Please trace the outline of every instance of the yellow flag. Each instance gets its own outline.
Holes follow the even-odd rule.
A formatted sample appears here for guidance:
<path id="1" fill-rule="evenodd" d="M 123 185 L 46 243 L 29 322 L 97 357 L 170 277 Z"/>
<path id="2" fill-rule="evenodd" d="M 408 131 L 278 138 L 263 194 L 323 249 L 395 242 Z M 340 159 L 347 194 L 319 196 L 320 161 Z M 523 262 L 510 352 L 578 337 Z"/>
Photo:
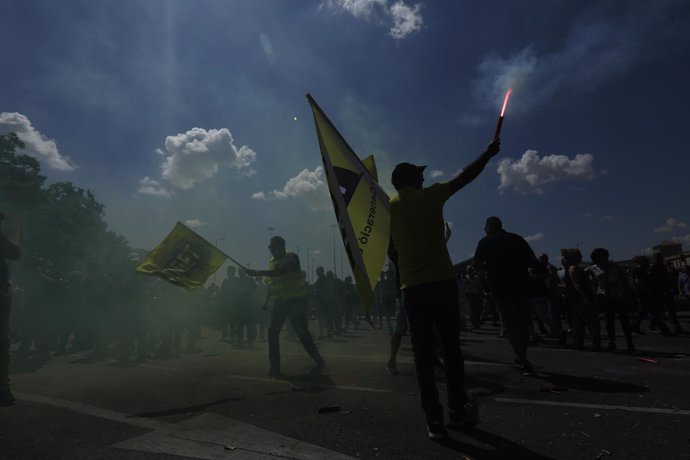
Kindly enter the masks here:
<path id="1" fill-rule="evenodd" d="M 158 246 L 151 251 L 136 269 L 139 273 L 159 277 L 170 283 L 191 291 L 203 285 L 207 278 L 223 265 L 226 255 L 199 235 L 178 221 L 176 226 Z"/>
<path id="2" fill-rule="evenodd" d="M 385 262 L 390 239 L 390 211 L 389 198 L 379 185 L 375 177 L 376 169 L 373 157 L 366 158 L 366 164 L 359 158 L 311 96 L 306 94 L 313 112 L 321 153 L 330 193 L 346 251 L 355 279 L 360 298 L 367 314 L 374 302 L 373 292 Z"/>

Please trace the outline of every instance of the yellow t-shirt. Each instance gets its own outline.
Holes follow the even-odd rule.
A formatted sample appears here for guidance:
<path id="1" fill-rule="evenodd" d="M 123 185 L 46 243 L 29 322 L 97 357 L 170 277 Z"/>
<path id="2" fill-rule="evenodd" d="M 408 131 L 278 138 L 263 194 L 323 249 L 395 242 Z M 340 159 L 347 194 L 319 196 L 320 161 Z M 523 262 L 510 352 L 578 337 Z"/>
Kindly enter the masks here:
<path id="1" fill-rule="evenodd" d="M 412 187 L 404 187 L 390 200 L 391 218 L 391 235 L 398 254 L 398 264 L 401 288 L 456 278 L 446 244 L 443 207 L 450 194 L 449 182 L 441 182 L 420 190 Z"/>

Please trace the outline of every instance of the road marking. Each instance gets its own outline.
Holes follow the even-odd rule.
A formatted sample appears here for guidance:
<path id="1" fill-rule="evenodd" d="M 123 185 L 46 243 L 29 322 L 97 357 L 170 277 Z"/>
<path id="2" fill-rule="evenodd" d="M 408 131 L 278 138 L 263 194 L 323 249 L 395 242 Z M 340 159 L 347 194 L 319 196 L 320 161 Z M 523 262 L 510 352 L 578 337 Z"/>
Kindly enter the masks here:
<path id="1" fill-rule="evenodd" d="M 110 447 L 146 452 L 167 454 L 202 459 L 232 458 L 237 459 L 274 459 L 278 458 L 300 460 L 354 460 L 354 458 L 340 453 L 213 413 L 206 413 L 172 424 L 117 412 L 82 403 L 22 392 L 13 392 L 19 399 L 48 405 L 137 427 L 148 429 L 153 431 L 115 444 Z"/>
<path id="2" fill-rule="evenodd" d="M 153 430 L 157 430 L 165 428 L 168 424 L 163 423 L 155 420 L 124 414 L 93 406 L 84 403 L 65 400 L 39 395 L 20 392 L 13 392 L 16 397 L 21 400 L 34 402 L 68 410 L 130 425 Z"/>
<path id="3" fill-rule="evenodd" d="M 284 384 L 293 386 L 314 387 L 328 389 L 334 389 L 352 391 L 368 392 L 387 393 L 391 393 L 391 390 L 357 386 L 351 385 L 323 384 L 315 382 L 301 381 L 278 380 L 270 378 L 265 378 L 240 375 L 227 375 L 228 378 L 277 384 Z"/>
<path id="4" fill-rule="evenodd" d="M 137 367 L 149 368 L 151 369 L 162 370 L 166 370 L 176 372 L 182 372 L 185 370 L 183 369 L 170 367 L 153 365 L 147 364 L 138 364 Z"/>
<path id="5" fill-rule="evenodd" d="M 498 402 L 539 405 L 565 407 L 586 408 L 590 409 L 611 410 L 617 410 L 629 412 L 635 412 L 654 413 L 674 415 L 690 415 L 690 410 L 654 408 L 614 405 L 592 404 L 554 401 L 525 399 L 503 398 L 498 398 L 493 399 Z"/>

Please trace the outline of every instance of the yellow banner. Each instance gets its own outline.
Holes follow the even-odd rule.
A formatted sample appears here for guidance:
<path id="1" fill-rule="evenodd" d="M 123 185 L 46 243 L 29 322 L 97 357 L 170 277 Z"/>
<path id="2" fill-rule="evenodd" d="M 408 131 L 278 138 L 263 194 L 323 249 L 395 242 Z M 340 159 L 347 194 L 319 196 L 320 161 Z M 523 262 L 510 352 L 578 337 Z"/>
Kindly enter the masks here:
<path id="1" fill-rule="evenodd" d="M 347 255 L 354 275 L 361 301 L 368 315 L 374 300 L 373 291 L 378 281 L 386 259 L 390 236 L 390 209 L 388 196 L 378 184 L 375 176 L 376 167 L 372 157 L 365 158 L 366 164 L 359 158 L 311 96 L 307 95 L 314 117 L 321 153 L 331 197 Z"/>
<path id="2" fill-rule="evenodd" d="M 135 270 L 140 273 L 161 278 L 170 283 L 191 291 L 203 285 L 210 275 L 223 265 L 226 258 L 225 254 L 179 221 L 174 228 L 160 244 L 150 252 Z"/>

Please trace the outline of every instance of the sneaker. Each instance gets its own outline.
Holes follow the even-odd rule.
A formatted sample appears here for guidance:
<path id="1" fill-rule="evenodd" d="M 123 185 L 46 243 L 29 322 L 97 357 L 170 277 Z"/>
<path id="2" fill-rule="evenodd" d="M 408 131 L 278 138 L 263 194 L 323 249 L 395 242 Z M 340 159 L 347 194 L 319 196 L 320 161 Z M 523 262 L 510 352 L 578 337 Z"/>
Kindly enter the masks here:
<path id="1" fill-rule="evenodd" d="M 393 376 L 398 376 L 399 372 L 395 361 L 388 361 L 386 368 L 389 374 Z"/>
<path id="2" fill-rule="evenodd" d="M 427 423 L 427 428 L 428 436 L 430 440 L 438 441 L 442 441 L 446 437 L 446 433 L 443 422 L 442 420 L 435 420 Z"/>
<path id="3" fill-rule="evenodd" d="M 478 408 L 475 398 L 468 397 L 463 407 L 462 411 L 449 410 L 449 421 L 448 426 L 449 428 L 459 430 L 471 427 L 475 425 L 479 422 L 478 412 Z"/>
<path id="4" fill-rule="evenodd" d="M 9 406 L 14 405 L 15 402 L 15 398 L 9 389 L 5 390 L 0 391 L 0 406 Z"/>

